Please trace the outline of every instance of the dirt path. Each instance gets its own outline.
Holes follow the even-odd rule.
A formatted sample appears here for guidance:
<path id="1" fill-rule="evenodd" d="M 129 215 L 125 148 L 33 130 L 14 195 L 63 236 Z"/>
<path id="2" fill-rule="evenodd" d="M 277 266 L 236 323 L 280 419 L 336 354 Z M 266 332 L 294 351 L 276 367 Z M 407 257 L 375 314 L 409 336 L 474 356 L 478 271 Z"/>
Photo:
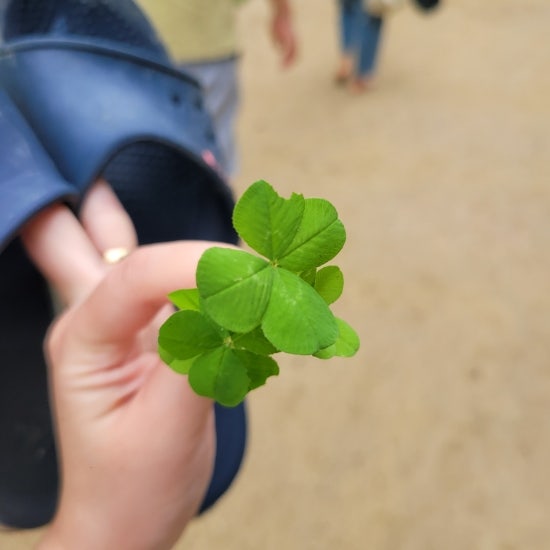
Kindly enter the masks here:
<path id="1" fill-rule="evenodd" d="M 194 523 L 178 548 L 209 550 L 546 550 L 550 543 L 550 475 L 550 199 L 550 5 L 547 0 L 449 0 L 443 10 L 427 18 L 408 8 L 388 22 L 377 88 L 360 99 L 332 86 L 331 75 L 336 58 L 334 1 L 297 0 L 296 8 L 303 49 L 299 66 L 282 75 L 266 35 L 266 4 L 256 0 L 243 9 L 243 78 L 245 94 L 240 129 L 243 162 L 238 191 L 257 179 L 268 179 L 283 195 L 295 191 L 327 198 L 336 204 L 350 236 L 339 261 L 348 280 L 337 310 L 362 334 L 362 348 L 355 360 L 323 362 L 290 358 L 281 361 L 282 375 L 251 397 L 250 449 L 240 480 L 213 511 Z M 2 550 L 28 548 L 36 533 L 0 538 Z"/>

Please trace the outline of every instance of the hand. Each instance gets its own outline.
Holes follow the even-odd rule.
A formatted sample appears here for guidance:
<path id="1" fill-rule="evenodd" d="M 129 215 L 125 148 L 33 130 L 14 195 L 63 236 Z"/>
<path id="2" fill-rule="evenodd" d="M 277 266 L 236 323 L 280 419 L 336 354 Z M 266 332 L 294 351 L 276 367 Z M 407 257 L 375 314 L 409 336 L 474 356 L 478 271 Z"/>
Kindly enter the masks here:
<path id="1" fill-rule="evenodd" d="M 297 54 L 297 42 L 293 28 L 291 11 L 286 0 L 272 0 L 273 4 L 273 16 L 271 26 L 271 33 L 274 41 L 281 53 L 283 66 L 288 67 L 294 62 Z"/>
<path id="2" fill-rule="evenodd" d="M 160 361 L 156 352 L 158 326 L 172 310 L 167 304 L 166 295 L 176 288 L 195 285 L 194 274 L 198 258 L 212 243 L 191 242 L 142 248 L 136 251 L 118 265 L 108 267 L 102 259 L 103 250 L 112 246 L 134 247 L 135 233 L 126 214 L 105 182 L 99 182 L 90 192 L 81 210 L 81 223 L 64 205 L 53 206 L 34 218 L 22 231 L 22 239 L 32 259 L 63 297 L 69 307 L 51 328 L 46 343 L 55 427 L 60 458 L 62 485 L 58 511 L 39 547 L 43 549 L 159 549 L 171 547 L 202 501 L 213 467 L 215 438 L 212 402 L 193 394 L 185 378 L 174 373 Z"/>
<path id="3" fill-rule="evenodd" d="M 212 472 L 215 449 L 213 403 L 191 392 L 186 378 L 174 373 L 160 360 L 156 351 L 156 337 L 160 323 L 168 315 L 166 295 L 177 288 L 195 285 L 195 270 L 200 254 L 213 243 L 183 242 L 141 247 L 107 272 L 93 290 L 82 289 L 79 269 L 64 275 L 63 279 L 77 294 L 86 297 L 69 308 L 50 330 L 46 345 L 53 398 L 55 423 L 62 470 L 61 500 L 57 514 L 40 545 L 40 549 L 164 549 L 173 545 L 202 502 Z M 34 245 L 41 254 L 47 254 L 49 245 L 59 247 L 59 240 L 45 238 Z"/>

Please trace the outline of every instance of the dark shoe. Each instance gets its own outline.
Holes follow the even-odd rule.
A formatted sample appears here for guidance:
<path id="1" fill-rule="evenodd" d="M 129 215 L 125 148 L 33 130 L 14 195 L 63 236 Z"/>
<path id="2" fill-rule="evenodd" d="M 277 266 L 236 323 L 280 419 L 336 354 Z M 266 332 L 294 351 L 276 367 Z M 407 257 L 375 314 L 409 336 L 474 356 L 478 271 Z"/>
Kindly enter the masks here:
<path id="1" fill-rule="evenodd" d="M 440 1 L 441 0 L 414 0 L 414 5 L 422 11 L 431 11 L 439 7 Z"/>
<path id="2" fill-rule="evenodd" d="M 76 204 L 78 194 L 75 188 L 63 180 L 36 137 L 10 99 L 0 90 L 0 374 L 0 523 L 21 528 L 28 528 L 48 522 L 56 507 L 58 478 L 55 448 L 50 418 L 46 373 L 42 350 L 42 341 L 53 314 L 49 292 L 44 280 L 27 258 L 19 241 L 11 238 L 26 220 L 45 206 L 58 200 Z"/>
<path id="3" fill-rule="evenodd" d="M 31 528 L 48 522 L 54 513 L 57 499 L 58 476 L 55 447 L 50 418 L 46 373 L 41 344 L 52 317 L 52 308 L 47 288 L 44 281 L 27 259 L 18 241 L 14 241 L 0 256 L 0 366 L 2 377 L 0 388 L 0 523 L 19 528 Z"/>
<path id="4" fill-rule="evenodd" d="M 66 198 L 81 197 L 99 175 L 106 177 L 132 218 L 141 244 L 194 238 L 235 242 L 237 238 L 231 223 L 233 202 L 231 192 L 218 172 L 203 161 L 204 152 L 218 153 L 210 121 L 203 109 L 200 90 L 195 81 L 173 67 L 149 23 L 134 3 L 124 0 L 25 0 L 11 0 L 6 9 L 3 33 L 6 42 L 0 51 L 0 83 L 52 159 L 62 181 L 72 183 Z M 57 470 L 48 409 L 45 370 L 41 353 L 43 336 L 52 317 L 46 287 L 15 241 L 0 257 L 0 285 L 2 293 L 0 331 L 1 344 L 0 473 L 0 522 L 16 527 L 36 527 L 52 518 L 57 494 Z M 231 484 L 243 458 L 246 435 L 244 406 L 231 409 L 216 406 L 217 450 L 215 471 L 202 509 L 209 507 Z M 7 242 L 22 222 L 39 208 L 26 186 L 20 218 L 1 226 L 0 241 Z M 0 221 L 12 205 L 0 195 Z M 49 202 L 65 198 L 62 192 L 52 193 Z M 15 307 L 21 322 L 10 325 Z M 26 411 L 24 403 L 37 403 Z M 7 189 L 0 179 L 0 193 Z M 43 178 L 42 171 L 36 171 L 36 178 Z M 15 273 L 28 273 L 19 279 Z"/>

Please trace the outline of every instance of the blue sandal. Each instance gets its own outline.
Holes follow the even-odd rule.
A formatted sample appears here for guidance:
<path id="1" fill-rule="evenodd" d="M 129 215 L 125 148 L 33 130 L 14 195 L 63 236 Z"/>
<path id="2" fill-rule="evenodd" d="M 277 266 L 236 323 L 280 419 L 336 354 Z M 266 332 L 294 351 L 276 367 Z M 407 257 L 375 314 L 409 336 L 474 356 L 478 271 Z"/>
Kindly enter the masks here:
<path id="1" fill-rule="evenodd" d="M 231 192 L 218 171 L 203 160 L 205 153 L 218 154 L 210 120 L 204 110 L 197 82 L 174 68 L 152 27 L 134 2 L 123 0 L 10 0 L 1 25 L 5 42 L 0 49 L 0 134 L 0 364 L 3 379 L 0 385 L 0 523 L 25 528 L 40 526 L 52 519 L 57 499 L 58 483 L 55 449 L 48 406 L 46 371 L 41 351 L 44 334 L 53 316 L 47 286 L 25 255 L 15 233 L 35 213 L 55 201 L 64 201 L 76 208 L 89 187 L 100 175 L 107 179 L 132 218 L 141 244 L 184 239 L 200 239 L 238 242 L 231 221 L 233 202 Z M 244 406 L 229 409 L 216 406 L 217 450 L 215 469 L 202 509 L 207 509 L 226 491 L 240 468 L 246 441 L 246 416 Z"/>

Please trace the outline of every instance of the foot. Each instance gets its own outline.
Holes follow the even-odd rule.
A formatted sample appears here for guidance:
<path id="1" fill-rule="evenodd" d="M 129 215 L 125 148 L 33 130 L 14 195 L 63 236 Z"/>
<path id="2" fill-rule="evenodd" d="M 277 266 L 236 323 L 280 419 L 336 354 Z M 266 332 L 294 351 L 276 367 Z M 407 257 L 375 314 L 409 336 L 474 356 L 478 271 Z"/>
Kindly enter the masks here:
<path id="1" fill-rule="evenodd" d="M 347 83 L 352 76 L 353 68 L 353 59 L 347 56 L 343 56 L 340 61 L 336 72 L 334 78 L 335 83 L 338 85 L 343 85 Z"/>
<path id="2" fill-rule="evenodd" d="M 360 95 L 364 93 L 373 87 L 373 81 L 372 77 L 355 77 L 350 81 L 349 86 L 349 91 L 354 95 Z"/>

